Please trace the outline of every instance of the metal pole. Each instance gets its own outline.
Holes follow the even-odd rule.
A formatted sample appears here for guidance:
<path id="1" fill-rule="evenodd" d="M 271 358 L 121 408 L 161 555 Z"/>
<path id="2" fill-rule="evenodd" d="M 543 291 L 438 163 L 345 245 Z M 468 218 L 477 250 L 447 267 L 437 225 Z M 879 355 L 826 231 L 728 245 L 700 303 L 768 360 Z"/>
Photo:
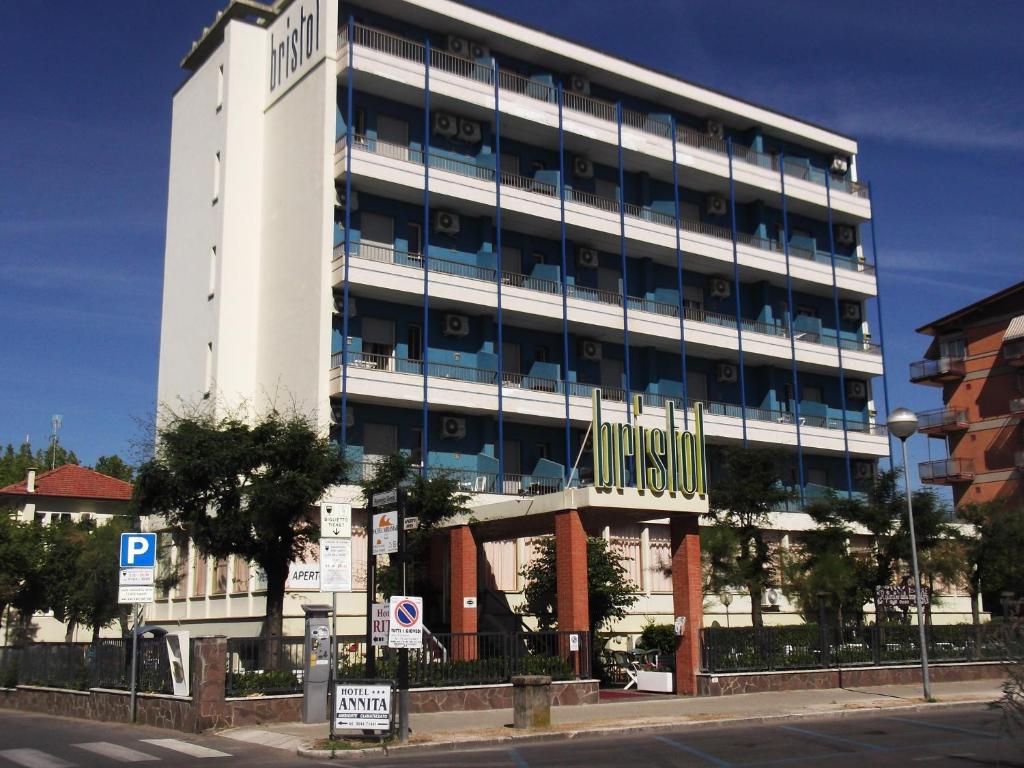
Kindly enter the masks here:
<path id="1" fill-rule="evenodd" d="M 330 667 L 328 677 L 328 703 L 329 737 L 333 740 L 335 736 L 336 688 L 335 682 L 337 663 L 337 626 L 336 622 L 337 606 L 337 593 L 332 591 L 331 639 L 329 646 Z"/>
<path id="2" fill-rule="evenodd" d="M 905 488 L 911 543 L 912 564 L 915 592 L 915 599 L 920 639 L 922 678 L 924 698 L 928 701 L 932 699 L 929 675 L 928 660 L 926 641 L 926 630 L 923 615 L 917 554 L 916 542 L 909 475 L 908 455 L 905 437 L 901 439 L 903 459 Z"/>
<path id="3" fill-rule="evenodd" d="M 399 648 L 399 667 L 398 671 L 399 695 L 399 743 L 407 743 L 409 731 L 409 663 L 408 648 Z M 400 564 L 402 595 L 407 595 L 407 556 L 405 522 L 405 495 L 402 489 L 397 489 L 397 514 Z"/>
<path id="4" fill-rule="evenodd" d="M 142 608 L 140 604 L 133 605 L 133 617 L 130 674 L 131 676 L 130 685 L 130 718 L 132 723 L 136 723 L 137 705 L 137 650 L 138 630 L 140 622 Z"/>
<path id="5" fill-rule="evenodd" d="M 373 519 L 374 508 L 371 503 L 367 511 L 366 529 L 367 549 L 366 590 L 366 634 L 365 638 L 366 648 L 365 674 L 368 679 L 372 679 L 376 676 L 375 649 L 372 642 L 372 627 L 374 610 L 375 588 L 375 557 L 373 553 Z"/>

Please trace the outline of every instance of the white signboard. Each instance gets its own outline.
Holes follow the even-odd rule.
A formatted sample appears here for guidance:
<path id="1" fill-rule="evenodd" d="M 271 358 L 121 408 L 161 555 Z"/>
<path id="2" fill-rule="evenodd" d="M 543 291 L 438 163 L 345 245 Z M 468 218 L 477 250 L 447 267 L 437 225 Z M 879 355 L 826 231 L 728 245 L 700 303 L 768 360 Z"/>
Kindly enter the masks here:
<path id="1" fill-rule="evenodd" d="M 322 538 L 320 542 L 320 590 L 326 592 L 352 592 L 352 544 L 350 538 Z"/>
<path id="2" fill-rule="evenodd" d="M 384 647 L 388 645 L 388 640 L 390 621 L 390 605 L 387 603 L 374 603 L 373 606 L 371 630 L 372 628 L 372 645 L 375 647 Z"/>
<path id="3" fill-rule="evenodd" d="M 422 648 L 423 614 L 423 602 L 421 597 L 401 596 L 391 596 L 390 601 L 388 647 L 393 648 Z"/>
<path id="4" fill-rule="evenodd" d="M 376 508 L 396 504 L 398 499 L 397 490 L 391 490 L 389 491 L 377 493 L 372 496 L 372 505 Z"/>
<path id="5" fill-rule="evenodd" d="M 326 54 L 326 39 L 330 23 L 326 17 L 329 4 L 324 0 L 297 0 L 269 26 L 266 40 L 269 50 L 267 80 L 267 101 L 269 105 L 286 92 Z"/>
<path id="6" fill-rule="evenodd" d="M 410 530 L 415 530 L 419 528 L 419 518 L 415 516 L 412 516 L 404 518 L 403 523 L 403 530 L 409 531 Z"/>
<path id="7" fill-rule="evenodd" d="M 569 636 L 569 651 L 579 651 L 579 634 L 571 633 Z"/>
<path id="8" fill-rule="evenodd" d="M 174 696 L 189 696 L 190 664 L 190 657 L 189 632 L 185 631 L 165 634 L 165 641 L 167 645 L 169 664 Z"/>
<path id="9" fill-rule="evenodd" d="M 398 537 L 397 512 L 385 512 L 378 514 L 374 514 L 372 530 L 373 540 L 372 551 L 373 555 L 392 554 L 398 552 Z"/>
<path id="10" fill-rule="evenodd" d="M 304 562 L 299 561 L 291 563 L 285 589 L 291 591 L 320 591 L 320 564 L 314 561 Z"/>
<path id="11" fill-rule="evenodd" d="M 320 504 L 321 518 L 321 538 L 351 538 L 351 505 L 331 502 L 325 502 Z"/>
<path id="12" fill-rule="evenodd" d="M 132 585 L 153 585 L 155 581 L 155 568 L 122 568 L 119 572 L 119 584 L 127 586 Z"/>
<path id="13" fill-rule="evenodd" d="M 136 604 L 151 603 L 155 601 L 155 587 L 152 585 L 120 585 L 118 592 L 118 604 Z"/>
<path id="14" fill-rule="evenodd" d="M 335 729 L 357 729 L 390 730 L 392 713 L 392 688 L 390 684 L 376 684 L 372 685 L 356 684 L 337 684 L 335 694 Z"/>

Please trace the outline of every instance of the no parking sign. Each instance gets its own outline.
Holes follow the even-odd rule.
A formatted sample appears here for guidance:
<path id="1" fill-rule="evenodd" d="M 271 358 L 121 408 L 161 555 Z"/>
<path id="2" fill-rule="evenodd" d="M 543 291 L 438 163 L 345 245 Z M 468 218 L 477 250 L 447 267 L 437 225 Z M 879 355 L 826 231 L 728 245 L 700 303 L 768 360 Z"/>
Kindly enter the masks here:
<path id="1" fill-rule="evenodd" d="M 388 647 L 393 648 L 422 648 L 423 613 L 423 602 L 421 597 L 399 596 L 391 596 L 390 601 L 390 623 L 388 637 Z"/>

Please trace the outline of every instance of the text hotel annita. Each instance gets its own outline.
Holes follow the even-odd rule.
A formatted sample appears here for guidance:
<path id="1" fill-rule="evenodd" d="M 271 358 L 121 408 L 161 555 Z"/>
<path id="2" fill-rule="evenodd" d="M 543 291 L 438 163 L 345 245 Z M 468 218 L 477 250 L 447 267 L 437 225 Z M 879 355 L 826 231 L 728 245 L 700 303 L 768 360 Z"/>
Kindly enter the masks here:
<path id="1" fill-rule="evenodd" d="M 639 424 L 639 418 L 643 413 L 642 395 L 635 395 L 632 404 L 632 424 L 603 422 L 601 416 L 601 391 L 595 388 L 592 402 L 593 412 L 592 431 L 595 487 L 599 489 L 621 489 L 626 487 L 627 457 L 633 457 L 635 486 L 638 491 L 680 493 L 686 497 L 707 495 L 707 477 L 702 402 L 694 403 L 693 430 L 679 430 L 676 424 L 675 404 L 670 400 L 666 403 L 665 428 L 647 428 Z"/>

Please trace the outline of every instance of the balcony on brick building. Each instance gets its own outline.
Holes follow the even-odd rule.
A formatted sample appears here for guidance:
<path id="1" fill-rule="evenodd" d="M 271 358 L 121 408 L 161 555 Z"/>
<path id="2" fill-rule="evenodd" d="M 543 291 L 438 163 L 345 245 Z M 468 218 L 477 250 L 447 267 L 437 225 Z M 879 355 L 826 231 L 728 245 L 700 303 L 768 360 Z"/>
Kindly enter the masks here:
<path id="1" fill-rule="evenodd" d="M 940 485 L 952 485 L 964 482 L 970 482 L 975 477 L 974 463 L 972 459 L 948 458 L 944 459 L 924 462 L 919 463 L 919 470 L 921 482 L 925 484 Z"/>
<path id="2" fill-rule="evenodd" d="M 936 359 L 928 359 L 915 362 L 910 364 L 910 379 L 912 383 L 940 386 L 945 382 L 958 380 L 963 378 L 965 374 L 965 366 L 963 357 L 943 356 Z"/>
<path id="3" fill-rule="evenodd" d="M 923 412 L 918 415 L 918 431 L 929 436 L 942 436 L 967 429 L 969 425 L 966 410 L 953 408 L 942 408 Z"/>

